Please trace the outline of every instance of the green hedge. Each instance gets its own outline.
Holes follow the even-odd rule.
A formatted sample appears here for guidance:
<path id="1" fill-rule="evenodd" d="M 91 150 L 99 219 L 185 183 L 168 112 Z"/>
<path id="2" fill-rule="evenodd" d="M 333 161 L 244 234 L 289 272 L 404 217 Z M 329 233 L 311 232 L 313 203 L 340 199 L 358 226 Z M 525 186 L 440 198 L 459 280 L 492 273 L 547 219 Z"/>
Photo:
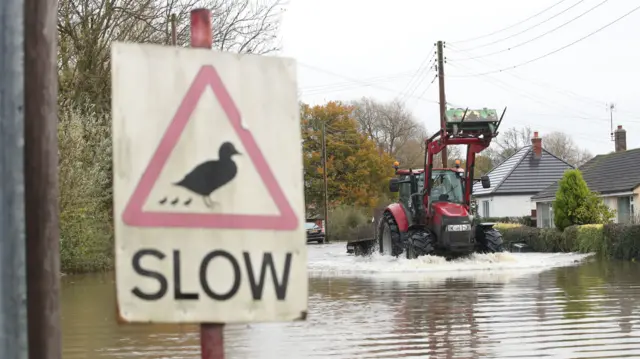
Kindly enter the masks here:
<path id="1" fill-rule="evenodd" d="M 534 219 L 530 216 L 524 216 L 520 217 L 475 217 L 474 222 L 478 223 L 483 222 L 508 223 L 515 224 L 520 224 L 526 226 L 534 226 Z"/>
<path id="2" fill-rule="evenodd" d="M 640 225 L 628 225 L 616 224 L 572 226 L 567 228 L 562 232 L 556 229 L 544 229 L 525 226 L 503 225 L 499 224 L 495 226 L 502 232 L 505 242 L 508 246 L 512 243 L 523 242 L 530 246 L 534 251 L 543 252 L 574 252 L 589 253 L 593 252 L 602 257 L 606 257 L 627 260 L 640 260 Z"/>

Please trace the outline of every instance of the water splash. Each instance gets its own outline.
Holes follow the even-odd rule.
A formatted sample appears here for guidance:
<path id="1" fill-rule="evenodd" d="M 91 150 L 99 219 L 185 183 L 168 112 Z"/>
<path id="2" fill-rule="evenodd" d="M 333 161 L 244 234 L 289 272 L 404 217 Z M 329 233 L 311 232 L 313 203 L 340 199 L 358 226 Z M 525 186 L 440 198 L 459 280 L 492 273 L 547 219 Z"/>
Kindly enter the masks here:
<path id="1" fill-rule="evenodd" d="M 463 276 L 468 275 L 476 277 L 478 272 L 497 271 L 517 272 L 525 274 L 562 266 L 577 265 L 594 254 L 568 253 L 510 253 L 476 254 L 450 261 L 438 256 L 425 256 L 410 260 L 400 257 L 387 256 L 376 253 L 369 257 L 360 257 L 347 254 L 343 243 L 318 246 L 309 246 L 308 267 L 310 275 L 367 275 L 386 276 L 394 274 L 402 274 L 405 278 L 409 273 L 448 276 Z"/>

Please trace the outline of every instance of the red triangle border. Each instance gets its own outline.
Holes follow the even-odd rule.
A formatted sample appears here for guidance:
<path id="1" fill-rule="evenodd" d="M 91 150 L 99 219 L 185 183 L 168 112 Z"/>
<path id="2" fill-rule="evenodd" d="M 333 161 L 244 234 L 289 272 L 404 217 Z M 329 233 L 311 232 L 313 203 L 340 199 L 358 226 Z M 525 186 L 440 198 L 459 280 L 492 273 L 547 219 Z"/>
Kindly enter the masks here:
<path id="1" fill-rule="evenodd" d="M 136 187 L 122 215 L 123 222 L 129 226 L 150 227 L 164 227 L 261 230 L 295 230 L 298 226 L 298 219 L 252 135 L 250 131 L 242 128 L 240 113 L 215 68 L 210 65 L 205 65 L 199 71 L 187 92 Z M 233 127 L 281 215 L 252 215 L 161 212 L 155 211 L 143 212 L 142 208 L 147 200 L 169 157 L 179 140 L 182 133 L 207 86 L 210 86 Z"/>

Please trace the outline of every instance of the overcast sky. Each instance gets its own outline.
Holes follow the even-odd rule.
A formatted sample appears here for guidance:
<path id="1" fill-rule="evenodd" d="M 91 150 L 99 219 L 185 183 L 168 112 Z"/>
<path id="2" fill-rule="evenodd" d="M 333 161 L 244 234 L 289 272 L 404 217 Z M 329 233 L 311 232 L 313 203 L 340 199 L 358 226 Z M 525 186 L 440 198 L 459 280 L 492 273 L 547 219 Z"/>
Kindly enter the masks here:
<path id="1" fill-rule="evenodd" d="M 447 42 L 445 72 L 447 103 L 458 107 L 508 109 L 501 128 L 530 126 L 542 135 L 556 130 L 570 134 L 578 144 L 595 154 L 612 152 L 608 103 L 615 103 L 614 126 L 621 125 L 627 130 L 628 148 L 640 147 L 640 102 L 636 84 L 640 78 L 640 9 L 586 39 L 541 59 L 536 59 L 584 37 L 640 6 L 637 0 L 541 0 L 531 1 L 483 0 L 452 0 L 439 2 L 422 0 L 289 0 L 282 27 L 282 55 L 295 58 L 299 64 L 298 78 L 303 102 L 320 104 L 330 100 L 351 100 L 366 96 L 385 101 L 402 98 L 417 118 L 425 123 L 430 133 L 438 128 L 438 81 L 433 82 L 435 71 L 425 67 L 434 53 L 434 43 L 439 40 Z M 485 75 L 478 74 L 505 69 L 513 69 Z M 555 4 L 554 8 L 532 17 Z"/>

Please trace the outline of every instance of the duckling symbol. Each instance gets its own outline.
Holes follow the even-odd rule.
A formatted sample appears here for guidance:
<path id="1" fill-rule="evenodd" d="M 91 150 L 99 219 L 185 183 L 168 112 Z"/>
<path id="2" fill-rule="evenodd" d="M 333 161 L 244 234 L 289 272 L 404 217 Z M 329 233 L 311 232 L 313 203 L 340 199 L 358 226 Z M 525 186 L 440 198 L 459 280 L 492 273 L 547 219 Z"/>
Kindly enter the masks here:
<path id="1" fill-rule="evenodd" d="M 201 163 L 192 170 L 181 180 L 173 185 L 185 188 L 190 191 L 203 197 L 204 204 L 209 208 L 213 207 L 214 203 L 209 196 L 216 190 L 233 180 L 237 173 L 237 167 L 235 163 L 232 159 L 232 155 L 240 155 L 231 142 L 224 142 L 219 149 L 219 160 L 211 160 Z M 187 206 L 192 202 L 190 198 L 183 204 Z"/>

